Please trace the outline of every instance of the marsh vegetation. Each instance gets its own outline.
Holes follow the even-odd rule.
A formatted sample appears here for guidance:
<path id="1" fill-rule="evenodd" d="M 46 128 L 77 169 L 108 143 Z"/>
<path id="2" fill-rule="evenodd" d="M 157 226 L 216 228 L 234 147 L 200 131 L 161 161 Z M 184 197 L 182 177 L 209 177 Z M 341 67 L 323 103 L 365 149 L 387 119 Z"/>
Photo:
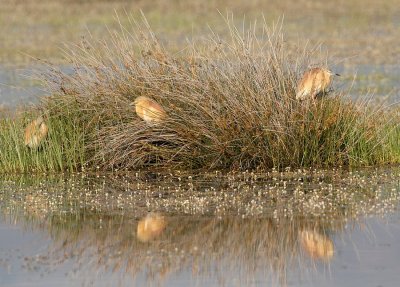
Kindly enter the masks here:
<path id="1" fill-rule="evenodd" d="M 131 18 L 131 27 L 120 26 L 120 32 L 110 32 L 106 41 L 98 40 L 84 41 L 66 51 L 66 56 L 73 69 L 67 72 L 48 65 L 42 75 L 50 94 L 34 109 L 12 120 L 6 118 L 1 122 L 3 154 L 0 163 L 3 172 L 48 171 L 78 170 L 83 168 L 108 170 L 149 168 L 193 170 L 206 169 L 253 169 L 342 166 L 367 166 L 379 164 L 397 163 L 399 159 L 397 110 L 350 99 L 344 91 L 331 91 L 328 96 L 318 100 L 301 102 L 296 100 L 296 86 L 303 71 L 316 61 L 324 65 L 330 61 L 316 50 L 298 47 L 298 53 L 291 53 L 284 39 L 281 22 L 269 28 L 264 21 L 257 30 L 254 25 L 241 32 L 228 17 L 226 21 L 228 32 L 225 37 L 214 33 L 202 41 L 189 43 L 178 54 L 169 52 L 159 41 L 145 19 L 138 22 Z M 49 136 L 40 150 L 26 150 L 19 139 L 28 114 L 44 117 L 49 123 Z M 136 115 L 131 105 L 139 96 L 154 100 L 164 108 L 164 120 L 151 125 Z M 260 29 L 263 34 L 255 35 Z"/>

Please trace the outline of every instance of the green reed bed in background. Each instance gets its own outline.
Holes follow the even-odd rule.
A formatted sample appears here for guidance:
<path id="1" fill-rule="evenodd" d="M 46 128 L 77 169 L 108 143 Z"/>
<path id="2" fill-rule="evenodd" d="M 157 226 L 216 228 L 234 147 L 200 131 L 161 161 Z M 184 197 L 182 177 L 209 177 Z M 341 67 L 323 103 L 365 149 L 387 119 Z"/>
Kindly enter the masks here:
<path id="1" fill-rule="evenodd" d="M 38 107 L 48 118 L 50 134 L 40 151 L 27 150 L 22 143 L 23 125 L 27 123 L 25 119 L 3 120 L 1 138 L 2 150 L 1 171 L 31 171 L 77 170 L 85 165 L 90 169 L 137 169 L 150 167 L 185 170 L 202 169 L 246 169 L 280 167 L 293 167 L 361 166 L 399 162 L 397 115 L 392 110 L 371 104 L 353 101 L 340 91 L 332 91 L 329 96 L 315 102 L 300 102 L 295 100 L 295 90 L 299 78 L 309 64 L 317 61 L 323 64 L 327 61 L 315 52 L 299 48 L 297 54 L 289 53 L 279 25 L 270 29 L 263 23 L 263 34 L 256 36 L 255 29 L 240 31 L 228 20 L 229 37 L 221 37 L 215 34 L 199 43 L 189 43 L 180 53 L 171 54 L 159 42 L 145 20 L 141 23 L 132 21 L 132 29 L 121 28 L 120 32 L 110 32 L 106 41 L 84 41 L 66 51 L 67 59 L 73 67 L 73 72 L 62 72 L 51 66 L 44 73 L 44 79 L 51 95 L 43 100 Z M 147 124 L 138 117 L 130 104 L 139 96 L 147 96 L 162 104 L 169 118 L 161 124 Z"/>

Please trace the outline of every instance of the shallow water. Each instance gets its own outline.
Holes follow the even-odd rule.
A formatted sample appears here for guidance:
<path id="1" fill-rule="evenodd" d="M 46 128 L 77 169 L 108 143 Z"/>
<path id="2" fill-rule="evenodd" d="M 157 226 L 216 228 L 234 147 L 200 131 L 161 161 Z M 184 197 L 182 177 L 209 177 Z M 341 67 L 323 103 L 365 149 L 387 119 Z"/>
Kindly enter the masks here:
<path id="1" fill-rule="evenodd" d="M 32 69 L 28 68 L 23 68 L 4 66 L 0 65 L 0 106 L 13 108 L 21 104 L 28 104 L 37 102 L 38 98 L 43 92 L 38 82 L 33 79 Z"/>
<path id="2" fill-rule="evenodd" d="M 396 286 L 400 279 L 400 188 L 399 184 L 400 168 L 357 171 L 316 171 L 308 170 L 260 173 L 212 173 L 193 176 L 179 174 L 127 174 L 55 176 L 15 177 L 4 178 L 0 185 L 0 286 L 7 286 L 219 286 Z"/>

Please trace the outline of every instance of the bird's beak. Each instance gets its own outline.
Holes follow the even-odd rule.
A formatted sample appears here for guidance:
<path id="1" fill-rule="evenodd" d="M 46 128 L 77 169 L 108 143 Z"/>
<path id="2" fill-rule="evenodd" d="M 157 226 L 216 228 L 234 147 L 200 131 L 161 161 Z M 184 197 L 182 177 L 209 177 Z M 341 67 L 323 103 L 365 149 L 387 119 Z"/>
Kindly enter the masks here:
<path id="1" fill-rule="evenodd" d="M 131 102 L 130 104 L 129 102 L 129 106 L 135 106 L 135 102 Z"/>
<path id="2" fill-rule="evenodd" d="M 342 76 L 340 74 L 336 73 L 333 75 L 340 76 Z"/>

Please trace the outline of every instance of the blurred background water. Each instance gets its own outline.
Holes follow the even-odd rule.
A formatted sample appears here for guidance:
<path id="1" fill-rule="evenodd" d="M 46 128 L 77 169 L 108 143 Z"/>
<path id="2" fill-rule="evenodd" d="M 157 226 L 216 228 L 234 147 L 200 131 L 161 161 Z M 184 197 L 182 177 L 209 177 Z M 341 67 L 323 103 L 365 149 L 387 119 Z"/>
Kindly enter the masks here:
<path id="1" fill-rule="evenodd" d="M 252 1 L 231 0 L 222 2 L 209 0 L 205 1 L 160 0 L 152 1 L 81 1 L 71 0 L 41 1 L 31 0 L 25 1 L 3 0 L 0 9 L 0 105 L 14 107 L 20 103 L 34 103 L 41 96 L 46 94 L 38 81 L 32 77 L 33 71 L 42 66 L 42 60 L 63 66 L 69 66 L 65 56 L 68 45 L 73 45 L 85 38 L 100 40 L 107 39 L 109 31 L 120 30 L 120 25 L 129 28 L 133 24 L 129 22 L 127 15 L 132 15 L 138 19 L 142 10 L 156 34 L 167 45 L 179 51 L 190 40 L 195 40 L 209 34 L 211 30 L 223 34 L 228 32 L 223 18 L 232 14 L 238 27 L 254 24 L 257 19 L 264 18 L 271 26 L 281 21 L 286 40 L 293 46 L 315 48 L 323 55 L 328 57 L 332 68 L 343 75 L 335 82 L 335 88 L 350 92 L 352 96 L 372 95 L 376 98 L 390 98 L 390 102 L 396 102 L 400 92 L 400 39 L 400 9 L 397 0 L 388 0 L 383 2 L 354 0 L 348 1 L 341 0 L 333 2 L 304 0 L 298 1 L 285 0 L 278 2 L 256 0 Z"/>

